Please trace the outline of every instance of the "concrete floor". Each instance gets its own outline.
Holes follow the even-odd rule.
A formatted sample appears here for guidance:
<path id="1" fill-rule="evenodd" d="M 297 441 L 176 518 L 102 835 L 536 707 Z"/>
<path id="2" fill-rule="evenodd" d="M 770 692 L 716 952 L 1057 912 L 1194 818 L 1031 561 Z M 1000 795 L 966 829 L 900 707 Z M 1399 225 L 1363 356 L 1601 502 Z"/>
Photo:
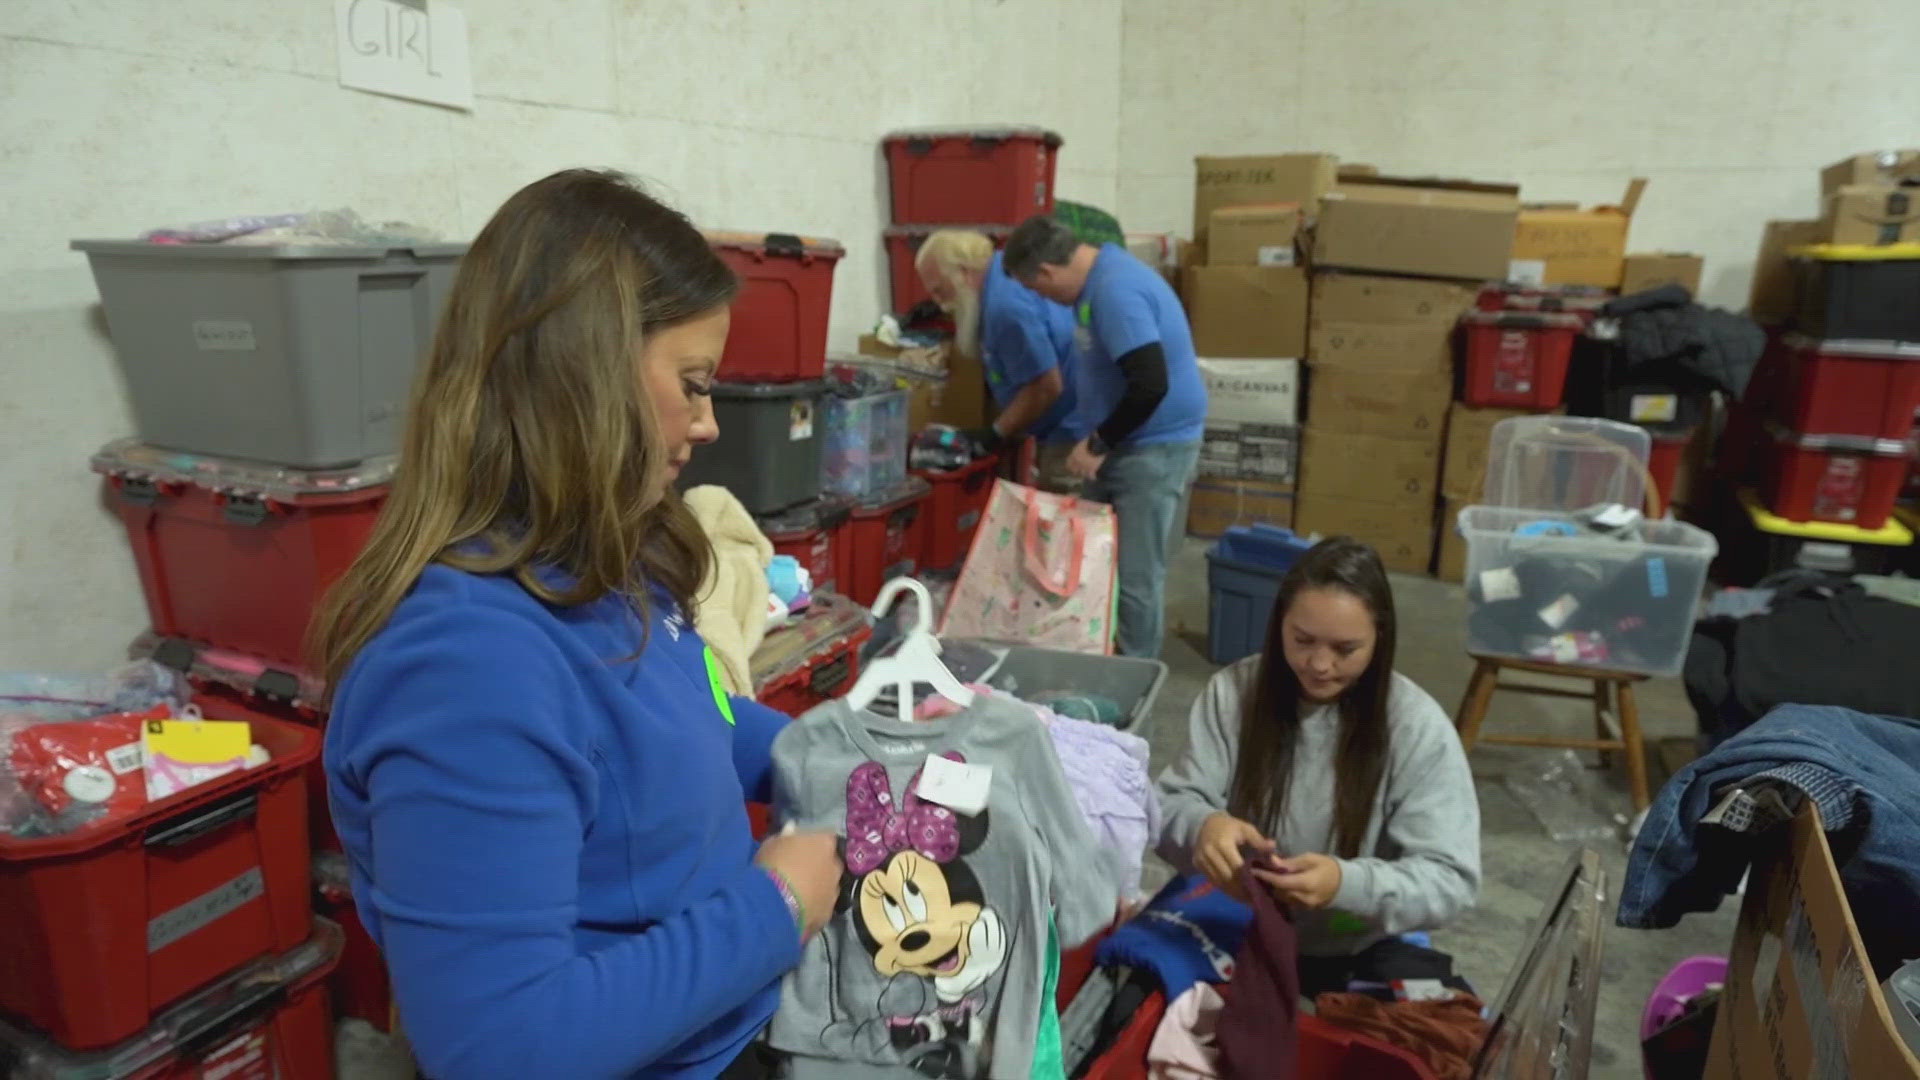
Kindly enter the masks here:
<path id="1" fill-rule="evenodd" d="M 1487 998 L 1497 995 L 1544 900 L 1578 842 L 1557 843 L 1505 782 L 1509 776 L 1524 778 L 1550 768 L 1564 751 L 1492 746 L 1476 749 L 1471 757 L 1481 802 L 1483 883 L 1477 909 L 1434 936 L 1436 946 L 1453 954 L 1462 973 Z M 1597 1080 L 1630 1080 L 1641 1076 L 1638 1042 L 1639 1017 L 1650 989 L 1678 958 L 1701 953 L 1725 955 L 1732 936 L 1738 904 L 1729 900 L 1717 913 L 1692 916 L 1671 931 L 1649 932 L 1607 927 L 1590 1075 Z M 1204 656 L 1207 613 L 1205 542 L 1188 538 L 1177 553 L 1168 580 L 1169 637 L 1162 654 L 1171 671 L 1157 703 L 1150 734 L 1157 768 L 1184 750 L 1188 707 L 1215 668 Z M 1472 669 L 1464 650 L 1465 601 L 1460 588 L 1427 577 L 1393 576 L 1400 630 L 1396 668 L 1429 691 L 1450 713 L 1457 707 Z M 1585 702 L 1496 693 L 1485 728 L 1591 735 L 1592 707 Z M 1576 781 L 1581 794 L 1551 803 L 1573 817 L 1602 827 L 1614 814 L 1622 821 L 1631 810 L 1623 770 L 1598 770 L 1590 753 Z M 1675 747 L 1689 741 L 1695 723 L 1677 678 L 1648 680 L 1638 690 L 1643 732 L 1651 748 L 1665 738 Z M 1616 838 L 1588 841 L 1607 866 L 1609 895 L 1617 896 L 1625 866 L 1625 829 Z M 1650 782 L 1655 792 L 1668 773 L 1650 749 Z"/>

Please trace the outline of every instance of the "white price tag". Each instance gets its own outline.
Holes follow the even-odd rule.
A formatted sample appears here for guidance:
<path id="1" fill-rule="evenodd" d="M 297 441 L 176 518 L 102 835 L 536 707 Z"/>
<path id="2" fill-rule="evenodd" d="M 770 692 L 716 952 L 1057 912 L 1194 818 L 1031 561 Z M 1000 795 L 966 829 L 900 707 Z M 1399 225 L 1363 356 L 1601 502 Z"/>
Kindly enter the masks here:
<path id="1" fill-rule="evenodd" d="M 993 772 L 992 766 L 967 764 L 937 755 L 929 755 L 922 770 L 917 793 L 920 799 L 943 806 L 959 814 L 973 816 L 985 811 Z"/>
<path id="2" fill-rule="evenodd" d="M 116 775 L 125 775 L 144 767 L 144 754 L 142 742 L 132 742 L 109 750 L 106 755 L 108 764 Z"/>

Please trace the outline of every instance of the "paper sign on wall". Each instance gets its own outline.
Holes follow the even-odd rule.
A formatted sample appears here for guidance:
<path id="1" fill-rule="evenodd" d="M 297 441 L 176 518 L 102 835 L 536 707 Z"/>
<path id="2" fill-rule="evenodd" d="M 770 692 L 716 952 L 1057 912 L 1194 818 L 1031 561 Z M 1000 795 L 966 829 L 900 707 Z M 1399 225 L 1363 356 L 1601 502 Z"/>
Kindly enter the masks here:
<path id="1" fill-rule="evenodd" d="M 380 94 L 471 110 L 473 99 L 466 19 L 459 9 L 440 0 L 335 0 L 340 82 L 344 86 Z"/>

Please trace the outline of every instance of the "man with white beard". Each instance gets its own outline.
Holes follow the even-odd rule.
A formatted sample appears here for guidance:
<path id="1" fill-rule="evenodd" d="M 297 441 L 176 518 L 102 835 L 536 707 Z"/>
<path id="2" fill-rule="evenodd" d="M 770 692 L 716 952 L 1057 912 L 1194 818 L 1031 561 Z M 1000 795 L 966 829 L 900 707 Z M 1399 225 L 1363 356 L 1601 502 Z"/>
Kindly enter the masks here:
<path id="1" fill-rule="evenodd" d="M 983 453 L 993 453 L 1028 435 L 1039 441 L 1040 486 L 1055 490 L 1077 489 L 1078 483 L 1064 468 L 1069 451 L 1086 433 L 1076 425 L 1072 365 L 1075 327 L 1071 310 L 1039 295 L 1003 273 L 1001 257 L 985 234 L 961 228 L 936 231 L 923 242 L 916 256 L 916 269 L 933 300 L 954 319 L 956 349 L 981 361 L 999 414 L 989 426 L 966 433 Z"/>

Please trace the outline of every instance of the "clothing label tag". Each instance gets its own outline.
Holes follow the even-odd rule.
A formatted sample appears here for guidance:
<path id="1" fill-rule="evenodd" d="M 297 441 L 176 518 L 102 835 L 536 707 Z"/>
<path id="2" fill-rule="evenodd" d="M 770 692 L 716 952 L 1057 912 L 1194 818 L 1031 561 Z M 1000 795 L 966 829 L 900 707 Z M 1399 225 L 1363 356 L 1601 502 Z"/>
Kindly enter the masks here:
<path id="1" fill-rule="evenodd" d="M 1485 602 L 1490 603 L 1517 598 L 1523 595 L 1517 573 L 1512 568 L 1501 568 L 1482 572 L 1480 576 L 1480 584 Z"/>
<path id="2" fill-rule="evenodd" d="M 1567 622 L 1580 607 L 1580 602 L 1570 594 L 1563 594 L 1557 599 L 1539 610 L 1538 614 L 1541 621 L 1550 627 L 1557 630 L 1565 626 Z"/>
<path id="3" fill-rule="evenodd" d="M 141 742 L 131 742 L 111 749 L 106 752 L 107 763 L 116 775 L 125 775 L 144 767 L 144 754 Z"/>
<path id="4" fill-rule="evenodd" d="M 973 816 L 985 811 L 993 772 L 992 766 L 961 763 L 942 756 L 929 755 L 923 767 L 917 792 L 920 799 L 940 805 L 962 815 Z"/>
<path id="5" fill-rule="evenodd" d="M 1636 522 L 1640 516 L 1640 512 L 1620 504 L 1615 503 L 1607 506 L 1595 513 L 1593 520 L 1596 525 L 1603 529 L 1616 530 Z"/>

